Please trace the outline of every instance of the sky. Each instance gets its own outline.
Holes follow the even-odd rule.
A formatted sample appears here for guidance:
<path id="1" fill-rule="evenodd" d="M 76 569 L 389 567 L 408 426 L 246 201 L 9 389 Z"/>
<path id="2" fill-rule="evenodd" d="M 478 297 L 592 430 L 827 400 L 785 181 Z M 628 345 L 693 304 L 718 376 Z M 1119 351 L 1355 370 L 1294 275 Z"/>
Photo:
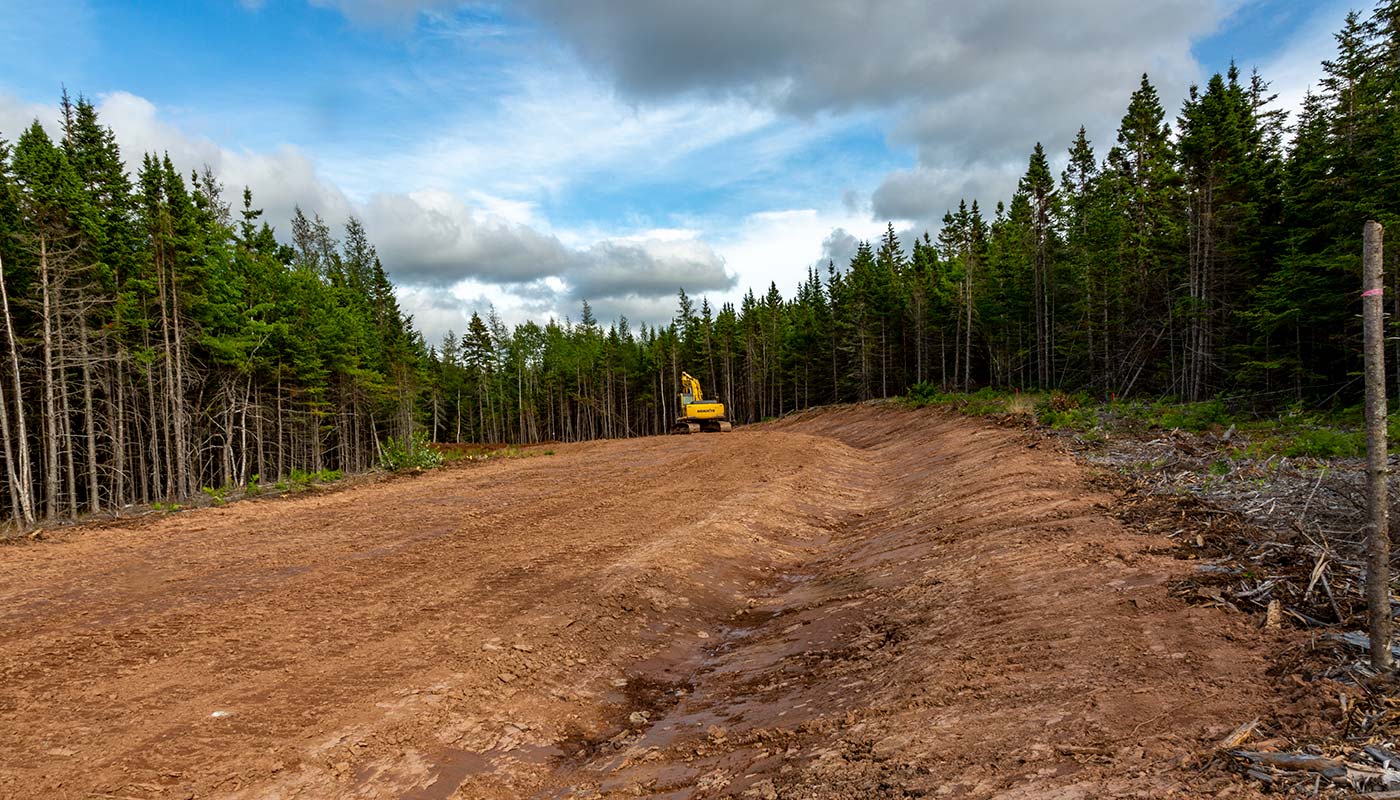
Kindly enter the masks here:
<path id="1" fill-rule="evenodd" d="M 185 172 L 209 165 L 235 200 L 245 185 L 284 238 L 296 205 L 338 227 L 352 214 L 364 223 L 399 291 L 399 300 L 431 344 L 493 307 L 507 323 L 578 316 L 585 299 L 604 322 L 626 315 L 633 323 L 669 320 L 680 288 L 717 306 L 774 283 L 787 296 L 814 266 L 846 263 L 859 241 L 876 239 L 892 223 L 905 239 L 929 231 L 964 197 L 990 209 L 1013 192 L 1033 145 L 1042 142 L 1057 166 L 1081 124 L 1102 158 L 1112 144 L 1129 96 L 1146 71 L 1173 119 L 1189 87 L 1234 62 L 1270 80 L 1281 107 L 1294 109 L 1318 76 L 1347 11 L 1365 5 L 1327 0 L 776 0 L 518 0 L 512 3 L 423 0 L 9 0 L 0 4 L 0 137 L 12 140 L 35 118 L 53 129 L 61 88 L 92 98 L 132 166 L 148 151 L 165 151 Z"/>

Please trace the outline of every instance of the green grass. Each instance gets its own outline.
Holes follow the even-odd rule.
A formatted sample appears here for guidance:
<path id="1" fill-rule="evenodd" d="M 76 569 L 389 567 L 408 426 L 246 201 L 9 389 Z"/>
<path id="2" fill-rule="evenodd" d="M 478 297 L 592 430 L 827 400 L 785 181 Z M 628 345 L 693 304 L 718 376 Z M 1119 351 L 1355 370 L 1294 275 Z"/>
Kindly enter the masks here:
<path id="1" fill-rule="evenodd" d="M 313 484 L 321 484 L 334 482 L 340 480 L 343 476 L 343 472 L 339 470 L 323 469 L 318 471 L 310 472 L 297 469 L 292 469 L 286 481 L 278 483 L 277 487 L 285 491 L 289 488 L 296 489 L 304 489 Z"/>
<path id="2" fill-rule="evenodd" d="M 1022 413 L 1029 407 L 1024 405 L 1032 396 L 1020 395 L 1013 390 L 1006 390 L 985 388 L 973 393 L 942 392 L 935 384 L 922 383 L 915 385 L 901 402 L 912 408 L 931 406 L 949 407 L 967 416 L 993 416 Z"/>
<path id="3" fill-rule="evenodd" d="M 434 445 L 445 463 L 464 461 L 483 461 L 497 459 L 529 458 L 544 455 L 554 455 L 556 450 L 550 449 L 540 450 L 511 445 L 499 446 L 475 445 L 443 443 Z"/>
<path id="4" fill-rule="evenodd" d="M 1083 394 L 1031 392 L 1019 393 L 1013 390 L 983 389 L 973 393 L 942 392 L 935 384 L 918 384 L 900 402 L 910 408 L 937 406 L 968 416 L 1002 419 L 1032 419 L 1053 430 L 1073 432 L 1086 441 L 1101 441 L 1113 436 L 1153 436 L 1177 430 L 1197 434 L 1213 433 L 1220 437 L 1234 428 L 1226 453 L 1232 457 L 1267 458 L 1271 456 L 1324 459 L 1361 457 L 1366 451 L 1360 406 L 1319 409 L 1296 405 L 1266 413 L 1251 411 L 1240 402 L 1222 398 L 1192 404 L 1172 400 L 1123 400 L 1099 401 Z M 1388 435 L 1392 452 L 1400 452 L 1400 410 L 1388 418 Z M 1221 476 L 1230 473 L 1229 464 L 1218 461 L 1211 471 Z"/>

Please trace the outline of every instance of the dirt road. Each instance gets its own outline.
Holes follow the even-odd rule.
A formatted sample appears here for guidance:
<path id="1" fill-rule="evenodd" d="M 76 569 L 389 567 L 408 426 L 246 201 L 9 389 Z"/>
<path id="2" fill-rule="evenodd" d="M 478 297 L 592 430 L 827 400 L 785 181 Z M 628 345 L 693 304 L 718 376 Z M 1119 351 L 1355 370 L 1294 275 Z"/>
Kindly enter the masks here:
<path id="1" fill-rule="evenodd" d="M 0 550 L 0 796 L 168 798 L 883 797 L 1052 798 L 1246 795 L 1224 775 L 1198 772 L 1186 758 L 1279 698 L 1262 656 L 1267 645 L 1245 619 L 1169 598 L 1166 584 L 1188 566 L 1166 554 L 1165 541 L 1122 528 L 1075 462 L 1024 435 L 934 413 L 868 407 L 819 412 L 730 434 L 561 445 L 555 454 L 459 467 L 321 496 L 247 502 Z"/>

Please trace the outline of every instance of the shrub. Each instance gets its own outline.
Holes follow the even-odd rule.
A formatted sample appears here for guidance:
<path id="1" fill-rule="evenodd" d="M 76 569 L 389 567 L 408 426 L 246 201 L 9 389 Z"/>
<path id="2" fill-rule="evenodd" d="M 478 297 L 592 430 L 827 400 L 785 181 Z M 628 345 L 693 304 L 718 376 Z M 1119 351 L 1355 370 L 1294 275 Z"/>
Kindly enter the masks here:
<path id="1" fill-rule="evenodd" d="M 1019 393 L 1007 398 L 1005 406 L 1005 412 L 1010 415 L 1024 417 L 1035 417 L 1038 404 L 1037 399 L 1032 395 Z"/>
<path id="2" fill-rule="evenodd" d="M 396 472 L 405 470 L 435 468 L 443 463 L 442 455 L 429 443 L 426 431 L 420 430 L 414 432 L 404 440 L 389 436 L 380 447 L 380 466 L 387 471 Z"/>
<path id="3" fill-rule="evenodd" d="M 1206 430 L 1214 426 L 1227 427 L 1232 424 L 1233 420 L 1223 401 L 1217 399 L 1204 402 L 1172 405 L 1160 404 L 1155 408 L 1157 425 L 1164 429 L 1180 429 L 1198 433 Z"/>
<path id="4" fill-rule="evenodd" d="M 1070 409 L 1058 411 L 1048 408 L 1042 409 L 1038 416 L 1040 422 L 1056 430 L 1088 431 L 1097 427 L 1098 423 L 1097 416 L 1091 408 L 1078 407 Z"/>
<path id="5" fill-rule="evenodd" d="M 928 405 L 946 401 L 948 397 L 937 384 L 929 382 L 919 382 L 910 387 L 907 396 L 912 405 L 919 406 Z"/>
<path id="6" fill-rule="evenodd" d="M 1057 430 L 1087 431 L 1098 427 L 1099 421 L 1094 407 L 1085 405 L 1085 398 L 1055 390 L 1040 405 L 1037 411 L 1037 418 L 1040 423 Z"/>
<path id="7" fill-rule="evenodd" d="M 1333 458 L 1358 457 L 1365 454 L 1365 437 L 1363 432 L 1351 432 L 1322 427 L 1302 430 L 1283 448 L 1284 455 L 1291 457 Z"/>
<path id="8" fill-rule="evenodd" d="M 1007 401 L 1010 396 L 1005 390 L 994 389 L 987 387 L 964 397 L 957 407 L 960 413 L 969 416 L 992 416 L 1005 413 Z"/>

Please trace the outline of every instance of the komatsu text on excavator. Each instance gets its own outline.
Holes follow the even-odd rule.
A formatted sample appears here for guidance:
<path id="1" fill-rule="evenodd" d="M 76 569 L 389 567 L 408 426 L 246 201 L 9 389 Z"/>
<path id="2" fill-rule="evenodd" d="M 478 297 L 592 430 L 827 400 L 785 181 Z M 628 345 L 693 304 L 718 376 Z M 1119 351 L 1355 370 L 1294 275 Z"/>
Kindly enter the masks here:
<path id="1" fill-rule="evenodd" d="M 705 400 L 699 381 L 686 372 L 681 373 L 682 392 L 679 397 L 680 413 L 672 427 L 672 433 L 681 434 L 689 434 L 703 432 L 731 432 L 732 426 L 727 418 L 725 406 L 720 402 L 712 400 Z"/>

